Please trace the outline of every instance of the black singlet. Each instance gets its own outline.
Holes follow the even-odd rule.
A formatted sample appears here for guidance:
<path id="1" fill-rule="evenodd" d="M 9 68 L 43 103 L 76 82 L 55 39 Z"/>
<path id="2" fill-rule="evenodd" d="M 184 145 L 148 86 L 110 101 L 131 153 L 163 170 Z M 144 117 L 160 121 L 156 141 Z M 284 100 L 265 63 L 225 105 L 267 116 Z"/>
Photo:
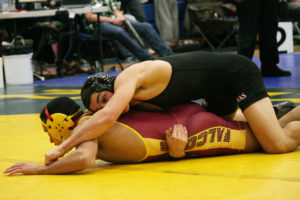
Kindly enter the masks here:
<path id="1" fill-rule="evenodd" d="M 219 115 L 224 115 L 232 113 L 236 110 L 238 105 L 240 106 L 242 110 L 267 95 L 260 72 L 255 64 L 247 58 L 239 55 L 223 53 L 215 53 L 201 52 L 197 51 L 165 57 L 160 59 L 170 63 L 172 67 L 172 73 L 170 81 L 166 89 L 160 94 L 154 98 L 145 102 L 154 104 L 164 108 L 174 105 L 184 103 L 203 98 L 207 101 L 209 110 Z M 239 96 L 246 97 L 236 101 Z"/>

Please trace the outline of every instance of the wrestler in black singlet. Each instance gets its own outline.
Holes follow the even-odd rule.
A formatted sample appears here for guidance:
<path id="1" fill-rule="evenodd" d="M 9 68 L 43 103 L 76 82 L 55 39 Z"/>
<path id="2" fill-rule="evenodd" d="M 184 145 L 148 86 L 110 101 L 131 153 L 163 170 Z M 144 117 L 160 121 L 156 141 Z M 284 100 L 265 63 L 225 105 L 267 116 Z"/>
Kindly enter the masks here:
<path id="1" fill-rule="evenodd" d="M 166 89 L 161 94 L 147 102 L 166 108 L 176 104 L 184 103 L 202 98 L 204 98 L 208 103 L 207 111 L 208 110 L 218 115 L 225 115 L 233 113 L 236 110 L 238 106 L 243 110 L 255 102 L 263 98 L 268 96 L 265 88 L 261 74 L 257 66 L 252 61 L 245 57 L 239 55 L 219 53 L 195 52 L 191 52 L 165 57 L 160 59 L 172 64 L 172 74 L 171 79 Z"/>

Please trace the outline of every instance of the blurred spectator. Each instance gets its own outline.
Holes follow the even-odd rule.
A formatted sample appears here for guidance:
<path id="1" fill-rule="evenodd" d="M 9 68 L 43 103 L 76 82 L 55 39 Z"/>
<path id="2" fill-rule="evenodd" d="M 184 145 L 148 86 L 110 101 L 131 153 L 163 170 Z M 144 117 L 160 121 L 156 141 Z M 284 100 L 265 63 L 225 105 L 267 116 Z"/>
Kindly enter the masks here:
<path id="1" fill-rule="evenodd" d="M 146 18 L 142 4 L 140 0 L 121 0 L 121 6 L 120 10 L 124 11 L 125 14 L 130 14 L 134 16 L 139 22 L 146 22 Z"/>
<path id="2" fill-rule="evenodd" d="M 178 0 L 154 0 L 155 12 L 155 23 L 160 34 L 163 39 L 169 42 L 172 42 L 173 40 L 177 40 L 179 37 L 178 12 L 177 1 Z"/>
<path id="3" fill-rule="evenodd" d="M 123 22 L 126 19 L 123 14 L 123 11 L 118 10 L 114 0 L 101 0 L 102 3 L 108 7 L 108 12 L 104 13 L 101 13 L 100 20 L 101 21 L 100 26 L 100 30 L 102 35 L 108 38 L 114 39 L 120 43 L 125 47 L 135 56 L 141 61 L 154 59 L 152 55 L 145 49 L 138 44 L 130 35 L 125 29 Z M 170 48 L 167 44 L 158 34 L 152 27 L 149 23 L 145 22 L 131 21 L 132 26 L 136 31 L 151 47 L 161 57 L 173 54 L 172 50 Z M 97 14 L 88 13 L 84 15 L 88 22 L 97 22 Z"/>

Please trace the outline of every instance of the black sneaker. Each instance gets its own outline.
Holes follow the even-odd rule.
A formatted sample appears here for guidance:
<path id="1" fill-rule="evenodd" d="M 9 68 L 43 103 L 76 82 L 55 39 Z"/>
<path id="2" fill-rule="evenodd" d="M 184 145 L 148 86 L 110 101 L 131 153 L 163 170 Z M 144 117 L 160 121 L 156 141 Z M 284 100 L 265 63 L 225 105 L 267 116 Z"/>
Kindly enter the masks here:
<path id="1" fill-rule="evenodd" d="M 275 111 L 277 118 L 278 119 L 279 119 L 287 113 L 289 112 L 297 106 L 292 102 L 290 101 L 285 101 L 277 104 L 274 104 L 273 107 Z"/>
<path id="2" fill-rule="evenodd" d="M 263 70 L 265 69 L 262 65 L 261 70 L 262 76 L 267 77 L 272 77 L 287 76 L 291 76 L 291 72 L 290 71 L 286 71 L 281 69 L 277 66 L 276 66 L 270 70 Z"/>

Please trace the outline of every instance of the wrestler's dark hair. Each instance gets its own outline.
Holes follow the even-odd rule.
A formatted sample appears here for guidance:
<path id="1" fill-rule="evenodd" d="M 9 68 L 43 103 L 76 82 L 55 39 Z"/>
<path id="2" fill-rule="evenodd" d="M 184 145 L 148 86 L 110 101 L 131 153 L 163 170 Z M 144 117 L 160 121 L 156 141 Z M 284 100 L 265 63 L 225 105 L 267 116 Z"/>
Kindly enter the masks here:
<path id="1" fill-rule="evenodd" d="M 107 73 L 101 72 L 89 77 L 88 77 L 81 90 L 81 98 L 84 105 L 88 110 L 90 105 L 90 100 L 91 96 L 94 92 L 98 92 L 107 91 L 114 92 L 114 82 L 116 78 L 116 76 L 107 74 Z"/>
<path id="2" fill-rule="evenodd" d="M 45 113 L 45 107 L 47 107 L 49 114 L 50 115 L 56 113 L 61 113 L 67 115 L 71 115 L 73 114 L 80 109 L 80 105 L 78 104 L 73 100 L 68 97 L 58 97 L 47 103 L 47 104 L 42 110 L 40 114 L 40 119 L 44 122 L 46 122 L 47 118 L 46 114 Z M 77 114 L 71 119 L 74 121 L 80 116 L 83 114 L 83 111 L 82 111 Z"/>

